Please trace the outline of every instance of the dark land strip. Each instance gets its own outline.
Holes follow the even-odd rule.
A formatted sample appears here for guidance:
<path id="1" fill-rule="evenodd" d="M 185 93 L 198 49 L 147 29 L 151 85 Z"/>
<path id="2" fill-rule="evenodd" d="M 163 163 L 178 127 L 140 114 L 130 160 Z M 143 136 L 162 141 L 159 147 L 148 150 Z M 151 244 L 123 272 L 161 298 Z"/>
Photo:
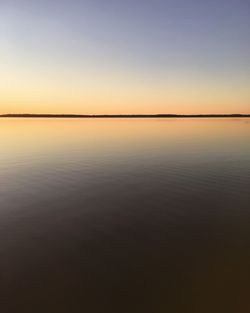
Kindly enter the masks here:
<path id="1" fill-rule="evenodd" d="M 4 115 L 0 115 L 0 118 L 250 118 L 250 114 L 195 114 L 190 115 L 168 114 L 103 114 L 91 115 L 69 114 L 2 114 Z"/>

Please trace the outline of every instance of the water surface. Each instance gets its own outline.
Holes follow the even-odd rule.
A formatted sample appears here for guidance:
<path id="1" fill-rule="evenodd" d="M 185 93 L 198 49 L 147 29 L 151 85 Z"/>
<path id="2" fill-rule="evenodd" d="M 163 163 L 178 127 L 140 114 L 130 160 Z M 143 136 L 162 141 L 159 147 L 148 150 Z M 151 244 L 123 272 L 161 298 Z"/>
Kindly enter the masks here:
<path id="1" fill-rule="evenodd" d="M 244 313 L 249 311 L 250 267 L 250 119 L 102 119 L 0 119 L 1 152 L 0 157 L 0 290 L 1 306 L 4 312 L 35 312 L 140 313 L 223 312 Z"/>

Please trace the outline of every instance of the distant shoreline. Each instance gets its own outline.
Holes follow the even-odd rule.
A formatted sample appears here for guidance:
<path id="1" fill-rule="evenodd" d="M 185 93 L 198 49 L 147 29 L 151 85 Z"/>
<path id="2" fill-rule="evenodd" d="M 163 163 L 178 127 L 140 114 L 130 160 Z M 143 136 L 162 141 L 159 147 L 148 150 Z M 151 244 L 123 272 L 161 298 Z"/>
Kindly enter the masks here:
<path id="1" fill-rule="evenodd" d="M 175 114 L 119 114 L 103 114 L 91 115 L 69 114 L 1 114 L 0 118 L 250 118 L 250 114 L 193 114 L 189 115 L 183 114 L 185 115 Z"/>

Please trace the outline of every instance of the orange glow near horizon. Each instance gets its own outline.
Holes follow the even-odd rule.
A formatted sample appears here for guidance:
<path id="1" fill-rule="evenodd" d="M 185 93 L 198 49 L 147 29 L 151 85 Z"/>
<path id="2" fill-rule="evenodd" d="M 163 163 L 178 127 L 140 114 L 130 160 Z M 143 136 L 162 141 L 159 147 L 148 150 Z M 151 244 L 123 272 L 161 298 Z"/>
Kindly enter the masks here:
<path id="1" fill-rule="evenodd" d="M 231 114 L 235 113 L 250 114 L 250 98 L 248 89 L 240 86 L 227 86 L 224 82 L 218 89 L 216 83 L 212 84 L 195 80 L 191 81 L 169 79 L 157 82 L 129 80 L 129 76 L 121 81 L 114 76 L 102 80 L 97 76 L 84 82 L 78 81 L 71 82 L 66 79 L 51 82 L 50 79 L 41 81 L 41 78 L 21 78 L 5 86 L 0 95 L 0 114 L 19 114 L 23 113 L 38 114 L 46 113 L 49 114 L 157 114 L 161 113 L 178 114 Z"/>

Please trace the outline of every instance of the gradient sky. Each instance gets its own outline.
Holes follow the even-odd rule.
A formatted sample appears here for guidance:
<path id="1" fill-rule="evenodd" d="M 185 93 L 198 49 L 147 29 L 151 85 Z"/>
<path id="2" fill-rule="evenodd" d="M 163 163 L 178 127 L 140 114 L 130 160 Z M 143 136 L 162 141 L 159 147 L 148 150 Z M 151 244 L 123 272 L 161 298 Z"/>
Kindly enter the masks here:
<path id="1" fill-rule="evenodd" d="M 250 0 L 83 0 L 0 0 L 0 113 L 84 113 L 89 114 L 118 113 L 250 113 Z"/>

